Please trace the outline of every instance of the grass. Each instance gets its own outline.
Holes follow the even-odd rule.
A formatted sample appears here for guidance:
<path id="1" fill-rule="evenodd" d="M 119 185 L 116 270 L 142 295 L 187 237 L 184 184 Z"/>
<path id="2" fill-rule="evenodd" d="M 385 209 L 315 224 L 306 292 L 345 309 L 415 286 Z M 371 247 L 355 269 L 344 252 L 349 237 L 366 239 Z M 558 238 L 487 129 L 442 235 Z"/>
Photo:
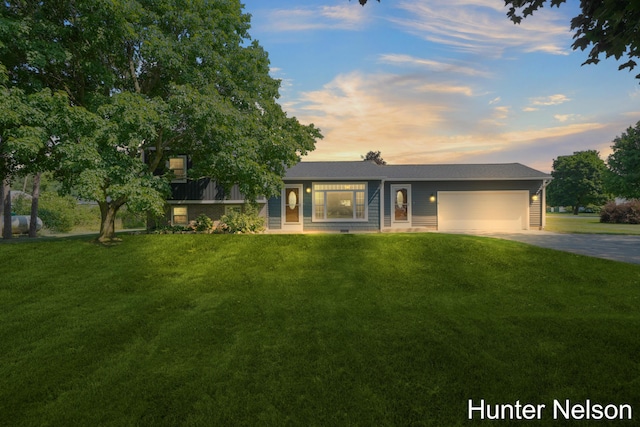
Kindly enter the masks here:
<path id="1" fill-rule="evenodd" d="M 547 221 L 545 229 L 549 231 L 564 233 L 597 234 L 617 234 L 640 235 L 640 224 L 622 224 L 600 223 L 598 214 L 585 214 L 573 215 L 569 213 L 548 213 L 546 217 Z"/>
<path id="2" fill-rule="evenodd" d="M 0 291 L 0 425 L 102 426 L 319 425 L 418 425 L 443 426 L 467 425 L 468 399 L 499 403 L 526 402 L 551 406 L 553 399 L 631 404 L 640 412 L 640 292 L 640 266 L 562 253 L 508 241 L 471 236 L 436 234 L 376 234 L 368 235 L 158 235 L 125 236 L 122 244 L 106 248 L 78 238 L 19 244 L 0 244 L 0 257 L 4 264 Z M 542 420 L 526 425 L 549 425 L 550 408 Z"/>

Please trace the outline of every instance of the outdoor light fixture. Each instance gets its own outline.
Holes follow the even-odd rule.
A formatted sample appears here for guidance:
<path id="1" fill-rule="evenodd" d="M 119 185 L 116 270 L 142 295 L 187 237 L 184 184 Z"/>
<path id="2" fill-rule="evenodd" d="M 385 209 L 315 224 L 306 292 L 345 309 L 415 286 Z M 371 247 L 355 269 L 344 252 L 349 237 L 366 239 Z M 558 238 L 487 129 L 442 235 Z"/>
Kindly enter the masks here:
<path id="1" fill-rule="evenodd" d="M 429 201 L 432 203 L 436 201 L 436 197 L 433 192 L 432 194 L 431 192 L 430 198 L 429 196 Z"/>
<path id="2" fill-rule="evenodd" d="M 533 195 L 531 196 L 533 197 L 531 197 L 533 201 L 537 201 L 539 197 L 537 193 Z"/>
<path id="3" fill-rule="evenodd" d="M 307 187 L 306 189 L 306 193 L 311 193 L 311 187 Z"/>

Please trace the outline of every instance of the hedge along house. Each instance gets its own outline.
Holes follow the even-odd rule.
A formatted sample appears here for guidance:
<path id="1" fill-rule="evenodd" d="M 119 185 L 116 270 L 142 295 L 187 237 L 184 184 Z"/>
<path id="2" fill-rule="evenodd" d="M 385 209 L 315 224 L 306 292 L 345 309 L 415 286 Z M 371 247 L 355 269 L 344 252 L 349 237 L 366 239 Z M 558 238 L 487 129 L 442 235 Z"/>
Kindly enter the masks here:
<path id="1" fill-rule="evenodd" d="M 344 232 L 405 230 L 474 231 L 518 231 L 545 228 L 545 187 L 550 182 L 551 176 L 518 163 L 502 164 L 404 165 L 378 165 L 372 162 L 359 161 L 355 162 L 301 162 L 287 171 L 281 196 L 267 201 L 267 222 L 269 230 L 285 232 Z"/>

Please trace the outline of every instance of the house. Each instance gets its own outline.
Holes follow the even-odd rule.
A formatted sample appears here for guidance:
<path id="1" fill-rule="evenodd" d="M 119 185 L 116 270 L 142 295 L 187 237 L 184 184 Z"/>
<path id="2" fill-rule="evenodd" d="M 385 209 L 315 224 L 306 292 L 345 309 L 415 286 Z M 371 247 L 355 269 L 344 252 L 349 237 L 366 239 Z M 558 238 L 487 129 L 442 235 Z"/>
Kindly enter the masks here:
<path id="1" fill-rule="evenodd" d="M 245 204 L 245 197 L 241 194 L 237 184 L 226 190 L 214 181 L 208 178 L 193 180 L 187 178 L 187 171 L 191 166 L 191 160 L 186 154 L 169 158 L 166 166 L 173 174 L 174 178 L 171 182 L 171 196 L 167 201 L 167 209 L 163 225 L 187 225 L 201 214 L 205 214 L 212 219 L 217 220 L 223 215 L 233 212 L 241 212 Z M 260 215 L 267 217 L 266 201 L 265 197 L 257 200 Z"/>
<path id="2" fill-rule="evenodd" d="M 454 231 L 478 230 L 487 231 L 519 231 L 545 228 L 545 187 L 551 181 L 551 176 L 518 163 L 500 164 L 377 165 L 373 162 L 355 161 L 351 162 L 302 162 L 287 170 L 281 197 L 259 200 L 260 214 L 265 216 L 269 232 L 371 232 L 405 230 L 419 231 L 423 230 Z M 182 187 L 174 187 L 174 199 L 170 201 L 173 223 L 190 221 L 202 212 L 215 219 L 230 209 L 241 209 L 243 198 L 237 189 L 224 197 L 217 195 L 214 182 L 184 182 Z"/>
<path id="3" fill-rule="evenodd" d="M 268 226 L 270 230 L 295 231 L 388 231 L 402 229 L 452 231 L 475 230 L 515 231 L 543 228 L 545 223 L 544 190 L 552 176 L 517 163 L 505 164 L 398 165 L 378 165 L 372 162 L 301 162 L 287 171 L 281 197 L 268 200 Z"/>

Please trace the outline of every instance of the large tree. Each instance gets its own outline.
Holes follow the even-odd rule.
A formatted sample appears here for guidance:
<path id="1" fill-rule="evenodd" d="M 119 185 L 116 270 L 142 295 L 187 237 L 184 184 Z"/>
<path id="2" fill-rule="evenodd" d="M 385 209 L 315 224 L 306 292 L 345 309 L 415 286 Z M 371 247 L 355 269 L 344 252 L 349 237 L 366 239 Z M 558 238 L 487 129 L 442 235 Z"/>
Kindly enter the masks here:
<path id="1" fill-rule="evenodd" d="M 195 166 L 192 177 L 211 177 L 226 186 L 236 182 L 249 198 L 278 194 L 284 172 L 315 146 L 315 139 L 322 137 L 314 125 L 304 126 L 286 114 L 277 103 L 279 82 L 269 76 L 269 61 L 266 53 L 248 34 L 250 16 L 243 13 L 239 0 L 186 1 L 178 0 L 62 0 L 50 1 L 4 1 L 0 7 L 0 60 L 8 69 L 9 83 L 30 92 L 46 88 L 65 91 L 72 106 L 82 108 L 84 113 L 74 110 L 69 121 L 79 122 L 73 137 L 60 139 L 56 152 L 57 170 L 67 189 L 75 188 L 80 196 L 97 201 L 102 213 L 100 240 L 113 238 L 115 216 L 121 206 L 161 213 L 170 177 L 164 163 L 170 155 L 189 154 Z"/>
<path id="2" fill-rule="evenodd" d="M 15 145 L 17 134 L 26 120 L 31 114 L 24 92 L 19 89 L 6 87 L 7 77 L 5 68 L 0 63 L 0 207 L 3 239 L 8 239 L 12 237 L 11 220 L 11 182 L 20 169 L 21 162 Z"/>
<path id="3" fill-rule="evenodd" d="M 572 155 L 560 156 L 553 161 L 552 180 L 547 189 L 547 203 L 552 206 L 572 206 L 574 215 L 578 215 L 579 209 L 591 204 L 600 205 L 605 203 L 608 199 L 604 186 L 604 178 L 606 171 L 606 166 L 596 150 L 587 150 L 572 153 Z"/>
<path id="4" fill-rule="evenodd" d="M 634 127 L 630 127 L 619 136 L 614 139 L 612 147 L 613 152 L 609 156 L 607 162 L 610 171 L 609 180 L 609 186 L 612 192 L 618 196 L 633 199 L 640 199 L 640 120 Z"/>
<path id="5" fill-rule="evenodd" d="M 626 55 L 628 60 L 619 66 L 620 70 L 627 69 L 632 70 L 637 64 L 634 58 L 640 57 L 640 31 L 638 31 L 638 22 L 640 22 L 640 6 L 636 0 L 580 0 L 581 13 L 571 19 L 571 29 L 574 33 L 574 41 L 571 48 L 583 50 L 590 48 L 587 59 L 583 64 L 597 64 L 602 54 L 607 58 L 613 56 L 618 60 Z M 505 6 L 509 7 L 507 15 L 514 23 L 518 24 L 525 18 L 531 15 L 546 4 L 558 7 L 567 0 L 504 0 Z M 368 0 L 359 0 L 360 4 L 364 6 Z M 640 79 L 640 73 L 635 77 Z M 497 4 L 500 0 L 495 0 Z"/>

